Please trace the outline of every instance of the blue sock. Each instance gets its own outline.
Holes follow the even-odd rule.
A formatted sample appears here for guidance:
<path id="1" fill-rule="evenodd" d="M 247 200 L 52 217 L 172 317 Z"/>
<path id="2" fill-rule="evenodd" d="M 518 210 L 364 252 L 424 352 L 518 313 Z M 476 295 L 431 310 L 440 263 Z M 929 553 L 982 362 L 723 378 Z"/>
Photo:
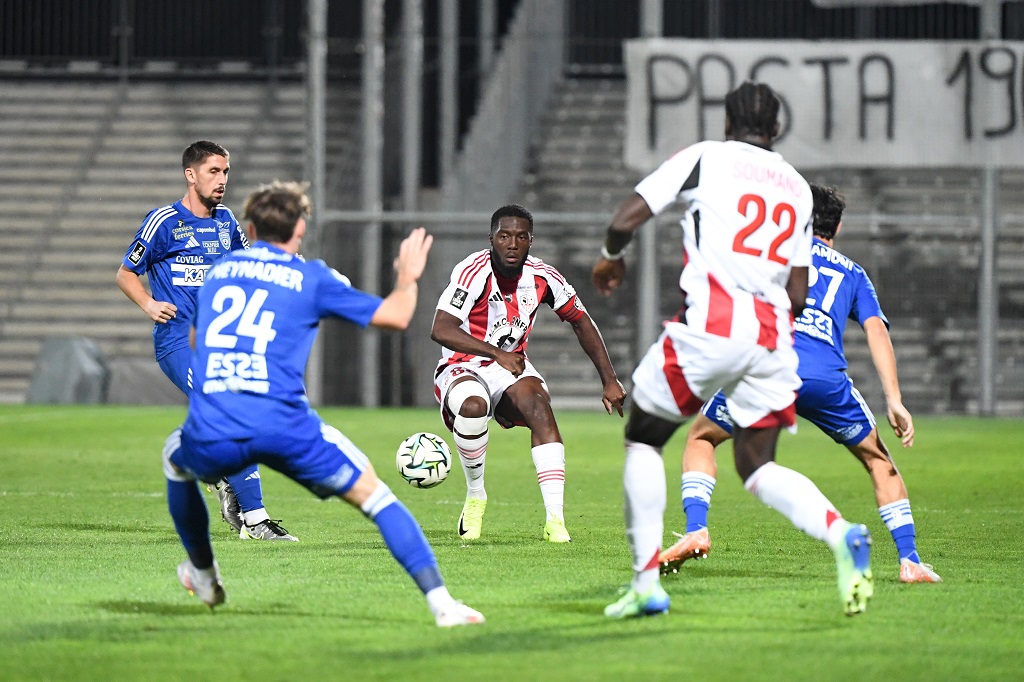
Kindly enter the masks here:
<path id="1" fill-rule="evenodd" d="M 707 520 L 711 499 L 716 481 L 714 477 L 698 472 L 687 472 L 682 475 L 681 484 L 683 509 L 687 520 L 686 527 L 687 533 L 706 528 L 708 524 Z"/>
<path id="2" fill-rule="evenodd" d="M 904 525 L 892 530 L 891 533 L 897 548 L 900 560 L 909 559 L 916 563 L 921 563 L 916 547 L 916 538 L 915 525 L 912 523 Z"/>
<path id="3" fill-rule="evenodd" d="M 709 504 L 703 500 L 696 498 L 683 498 L 683 507 L 686 518 L 686 531 L 687 533 L 702 529 L 707 527 L 707 520 L 709 508 Z"/>
<path id="4" fill-rule="evenodd" d="M 917 564 L 921 562 L 916 547 L 916 532 L 909 500 L 902 499 L 879 508 L 879 514 L 892 536 L 897 548 L 900 560 L 909 559 Z"/>
<path id="5" fill-rule="evenodd" d="M 213 553 L 209 533 L 209 514 L 197 482 L 193 481 L 182 482 L 167 480 L 167 495 L 169 511 L 180 539 L 194 566 L 200 570 L 213 566 Z"/>
<path id="6" fill-rule="evenodd" d="M 235 474 L 225 477 L 233 490 L 242 512 L 252 511 L 264 508 L 260 475 L 257 465 L 252 465 Z"/>
<path id="7" fill-rule="evenodd" d="M 364 514 L 377 525 L 382 537 L 391 553 L 413 579 L 424 594 L 444 584 L 432 549 L 415 519 L 405 506 L 395 497 L 385 484 L 381 483 L 361 507 Z"/>

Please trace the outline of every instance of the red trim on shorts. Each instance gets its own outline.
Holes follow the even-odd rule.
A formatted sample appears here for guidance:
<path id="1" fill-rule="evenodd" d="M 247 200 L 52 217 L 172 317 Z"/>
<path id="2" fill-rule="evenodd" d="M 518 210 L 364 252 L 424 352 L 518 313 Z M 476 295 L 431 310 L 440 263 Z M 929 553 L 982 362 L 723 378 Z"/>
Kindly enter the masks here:
<path id="1" fill-rule="evenodd" d="M 777 347 L 778 336 L 777 323 L 778 318 L 774 306 L 757 298 L 753 298 L 755 315 L 760 323 L 757 344 L 770 350 L 775 350 Z"/>
<path id="2" fill-rule="evenodd" d="M 663 369 L 674 399 L 682 416 L 690 416 L 696 413 L 703 404 L 702 400 L 693 394 L 686 380 L 670 337 L 666 336 L 663 345 L 663 351 L 665 358 Z"/>
<path id="3" fill-rule="evenodd" d="M 717 279 L 710 272 L 707 274 L 710 290 L 707 321 L 705 329 L 707 333 L 728 338 L 731 334 L 733 313 L 733 299 Z"/>
<path id="4" fill-rule="evenodd" d="M 795 401 L 788 406 L 788 407 L 778 411 L 771 412 L 760 420 L 748 427 L 758 429 L 762 428 L 785 427 L 791 427 L 795 422 L 796 413 L 795 410 Z"/>

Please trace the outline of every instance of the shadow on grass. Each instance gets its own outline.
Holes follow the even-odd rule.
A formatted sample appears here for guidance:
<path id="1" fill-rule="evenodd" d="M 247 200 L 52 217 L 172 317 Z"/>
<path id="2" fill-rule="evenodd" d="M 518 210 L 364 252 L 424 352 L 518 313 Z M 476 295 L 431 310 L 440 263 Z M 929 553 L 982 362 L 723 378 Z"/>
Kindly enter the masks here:
<path id="1" fill-rule="evenodd" d="M 223 606 L 216 609 L 210 609 L 189 596 L 188 602 L 178 603 L 158 602 L 137 600 L 103 601 L 95 603 L 96 608 L 109 613 L 135 615 L 179 616 L 201 617 L 243 615 L 248 616 L 254 615 L 262 617 L 269 616 L 301 617 L 312 616 L 322 618 L 326 615 L 322 613 L 312 613 L 296 609 L 292 606 L 283 603 L 266 605 L 258 609 L 250 609 L 233 606 Z"/>
<path id="2" fill-rule="evenodd" d="M 170 529 L 166 526 L 143 526 L 111 522 L 86 522 L 70 521 L 61 523 L 38 524 L 39 528 L 50 528 L 58 530 L 89 532 L 134 533 L 168 535 Z M 173 540 L 178 540 L 171 530 L 169 537 Z"/>

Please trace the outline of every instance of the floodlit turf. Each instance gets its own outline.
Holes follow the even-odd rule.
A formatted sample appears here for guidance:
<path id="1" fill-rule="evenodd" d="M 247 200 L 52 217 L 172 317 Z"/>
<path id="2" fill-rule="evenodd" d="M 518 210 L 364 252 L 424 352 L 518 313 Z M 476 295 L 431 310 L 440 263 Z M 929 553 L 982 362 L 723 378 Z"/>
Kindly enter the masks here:
<path id="1" fill-rule="evenodd" d="M 669 616 L 612 623 L 601 612 L 631 575 L 621 512 L 621 420 L 598 414 L 559 414 L 568 453 L 566 524 L 574 539 L 568 546 L 542 543 L 543 513 L 525 429 L 493 430 L 487 464 L 489 501 L 482 540 L 465 547 L 454 534 L 466 487 L 458 465 L 444 484 L 431 490 L 412 489 L 396 475 L 393 452 L 402 438 L 415 430 L 441 431 L 436 412 L 428 410 L 324 410 L 323 415 L 366 451 L 380 473 L 415 514 L 431 540 L 453 595 L 485 613 L 487 625 L 448 631 L 437 629 L 413 584 L 390 558 L 373 525 L 339 501 L 322 502 L 274 472 L 263 471 L 268 510 L 302 541 L 276 544 L 238 541 L 219 518 L 214 495 L 212 533 L 229 600 L 213 614 L 178 586 L 173 568 L 184 557 L 166 511 L 159 452 L 165 436 L 183 417 L 181 408 L 0 407 L 0 679 L 7 680 L 593 680 L 714 679 L 845 680 L 1020 679 L 1024 638 L 1024 474 L 1024 421 L 919 418 L 917 446 L 895 454 L 910 489 L 922 556 L 945 578 L 942 585 L 900 585 L 894 545 L 878 517 L 868 477 L 849 455 L 805 422 L 797 436 L 784 435 L 778 460 L 809 475 L 849 519 L 866 522 L 874 536 L 876 592 L 866 615 L 843 617 L 830 553 L 745 492 L 731 466 L 731 446 L 720 450 L 721 469 L 711 514 L 712 554 L 663 582 L 673 601 Z M 666 533 L 683 525 L 677 490 L 681 432 L 666 449 L 669 495 Z"/>

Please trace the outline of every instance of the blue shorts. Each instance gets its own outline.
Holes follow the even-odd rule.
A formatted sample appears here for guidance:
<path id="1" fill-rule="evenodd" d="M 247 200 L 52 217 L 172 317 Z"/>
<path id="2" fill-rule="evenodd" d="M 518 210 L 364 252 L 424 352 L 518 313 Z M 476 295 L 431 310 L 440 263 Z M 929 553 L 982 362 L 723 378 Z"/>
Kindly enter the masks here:
<path id="1" fill-rule="evenodd" d="M 166 376 L 187 396 L 191 393 L 192 384 L 191 379 L 191 367 L 192 349 L 186 346 L 165 355 L 158 360 L 158 364 Z"/>
<path id="2" fill-rule="evenodd" d="M 837 443 L 850 447 L 854 446 L 864 440 L 875 427 L 876 422 L 870 409 L 848 375 L 843 372 L 837 372 L 834 379 L 804 379 L 797 398 L 796 405 L 797 414 L 813 423 Z"/>
<path id="3" fill-rule="evenodd" d="M 309 410 L 302 424 L 286 433 L 260 434 L 252 438 L 236 440 L 199 441 L 186 430 L 182 430 L 180 446 L 170 456 L 171 463 L 195 478 L 211 484 L 256 463 L 267 465 L 302 485 L 321 498 L 341 495 L 348 491 L 369 465 L 368 459 L 354 444 L 337 429 L 323 422 L 315 412 Z"/>
<path id="4" fill-rule="evenodd" d="M 796 410 L 797 414 L 811 422 L 838 443 L 850 447 L 857 445 L 874 429 L 876 424 L 873 414 L 847 374 L 839 372 L 834 379 L 804 379 L 801 388 L 797 391 Z M 701 413 L 731 435 L 734 427 L 723 393 L 719 391 L 701 407 Z"/>

